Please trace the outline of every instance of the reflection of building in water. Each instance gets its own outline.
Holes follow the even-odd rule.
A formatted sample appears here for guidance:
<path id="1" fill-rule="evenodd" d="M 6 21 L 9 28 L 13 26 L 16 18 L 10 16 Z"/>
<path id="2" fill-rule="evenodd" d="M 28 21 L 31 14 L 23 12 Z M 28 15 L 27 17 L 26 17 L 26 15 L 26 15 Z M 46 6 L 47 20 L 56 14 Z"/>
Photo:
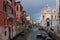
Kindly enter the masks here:
<path id="1" fill-rule="evenodd" d="M 44 27 L 48 27 L 50 29 L 51 27 L 54 31 L 56 24 L 57 26 L 57 19 L 56 21 L 57 17 L 56 10 L 52 10 L 48 5 L 44 8 L 45 9 L 41 11 L 41 16 L 40 21 L 40 25 Z"/>

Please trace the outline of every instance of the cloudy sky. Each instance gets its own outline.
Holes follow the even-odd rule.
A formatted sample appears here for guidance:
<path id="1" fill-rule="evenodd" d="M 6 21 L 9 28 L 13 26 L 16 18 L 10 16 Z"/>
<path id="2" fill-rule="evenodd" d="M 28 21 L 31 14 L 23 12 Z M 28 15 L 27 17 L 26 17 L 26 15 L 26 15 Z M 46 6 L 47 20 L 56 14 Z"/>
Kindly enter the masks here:
<path id="1" fill-rule="evenodd" d="M 26 10 L 28 16 L 29 15 L 33 21 L 39 21 L 40 19 L 40 11 L 47 5 L 49 5 L 52 9 L 56 9 L 56 0 L 18 0 L 16 1 L 21 1 L 21 3 L 23 6 L 24 10 Z"/>

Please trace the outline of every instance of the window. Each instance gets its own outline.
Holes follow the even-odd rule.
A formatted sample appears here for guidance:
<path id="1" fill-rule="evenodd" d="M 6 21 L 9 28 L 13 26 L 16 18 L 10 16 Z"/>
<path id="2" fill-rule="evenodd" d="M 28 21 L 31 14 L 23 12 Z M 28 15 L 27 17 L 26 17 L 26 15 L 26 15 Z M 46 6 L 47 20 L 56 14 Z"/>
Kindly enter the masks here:
<path id="1" fill-rule="evenodd" d="M 17 7 L 17 12 L 18 10 L 18 5 Z"/>
<path id="2" fill-rule="evenodd" d="M 47 26 L 50 26 L 49 23 L 50 22 L 47 22 Z"/>
<path id="3" fill-rule="evenodd" d="M 6 13 L 6 6 L 5 4 L 3 9 Z"/>
<path id="4" fill-rule="evenodd" d="M 13 13 L 13 8 L 12 10 L 12 15 Z"/>
<path id="5" fill-rule="evenodd" d="M 44 15 L 43 18 L 44 20 Z"/>
<path id="6" fill-rule="evenodd" d="M 12 33 L 14 31 L 12 26 Z"/>
<path id="7" fill-rule="evenodd" d="M 51 16 L 51 19 L 53 19 L 53 16 Z"/>
<path id="8" fill-rule="evenodd" d="M 6 25 L 7 24 L 7 20 L 5 18 L 4 20 L 4 25 Z"/>
<path id="9" fill-rule="evenodd" d="M 6 5 L 4 0 L 3 3 L 3 9 L 6 13 L 7 9 L 6 11 Z"/>
<path id="10" fill-rule="evenodd" d="M 7 31 L 5 31 L 5 37 L 7 35 Z"/>
<path id="11" fill-rule="evenodd" d="M 55 18 L 56 20 L 56 15 Z"/>

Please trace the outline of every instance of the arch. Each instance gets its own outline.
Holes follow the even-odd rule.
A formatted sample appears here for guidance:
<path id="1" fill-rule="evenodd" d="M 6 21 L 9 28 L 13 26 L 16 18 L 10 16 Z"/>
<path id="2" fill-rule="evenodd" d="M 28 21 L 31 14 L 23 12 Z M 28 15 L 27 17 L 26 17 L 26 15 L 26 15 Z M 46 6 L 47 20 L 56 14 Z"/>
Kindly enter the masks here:
<path id="1" fill-rule="evenodd" d="M 46 21 L 47 21 L 51 19 L 47 18 Z"/>
<path id="2" fill-rule="evenodd" d="M 45 23 L 47 23 L 46 26 L 50 26 L 49 18 L 46 19 L 47 22 Z"/>

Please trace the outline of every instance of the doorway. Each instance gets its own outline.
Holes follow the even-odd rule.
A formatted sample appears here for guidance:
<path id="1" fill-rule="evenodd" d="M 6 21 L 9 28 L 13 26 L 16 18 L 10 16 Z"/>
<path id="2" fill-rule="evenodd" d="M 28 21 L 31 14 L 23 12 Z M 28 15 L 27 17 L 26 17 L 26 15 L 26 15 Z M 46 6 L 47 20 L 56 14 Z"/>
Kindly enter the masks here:
<path id="1" fill-rule="evenodd" d="M 11 39 L 11 27 L 9 27 L 9 40 Z"/>
<path id="2" fill-rule="evenodd" d="M 50 24 L 51 23 L 47 22 L 47 26 L 50 26 Z"/>

